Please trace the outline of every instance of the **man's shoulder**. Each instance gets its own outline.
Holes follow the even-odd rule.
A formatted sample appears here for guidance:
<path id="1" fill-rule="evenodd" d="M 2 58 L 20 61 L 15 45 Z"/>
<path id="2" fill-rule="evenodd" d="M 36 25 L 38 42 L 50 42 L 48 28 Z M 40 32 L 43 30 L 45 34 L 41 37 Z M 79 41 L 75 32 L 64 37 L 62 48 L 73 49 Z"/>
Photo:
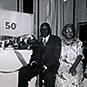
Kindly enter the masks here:
<path id="1" fill-rule="evenodd" d="M 51 35 L 51 38 L 56 39 L 61 39 L 59 36 L 55 35 Z"/>
<path id="2" fill-rule="evenodd" d="M 33 48 L 38 47 L 39 42 L 37 38 L 34 43 L 33 43 L 31 47 Z"/>

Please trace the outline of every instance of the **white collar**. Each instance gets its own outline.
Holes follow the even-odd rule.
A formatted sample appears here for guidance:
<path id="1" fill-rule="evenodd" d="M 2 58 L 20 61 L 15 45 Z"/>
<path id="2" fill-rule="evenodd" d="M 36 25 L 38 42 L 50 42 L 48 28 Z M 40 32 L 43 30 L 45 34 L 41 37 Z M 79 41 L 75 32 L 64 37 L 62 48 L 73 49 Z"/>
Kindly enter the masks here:
<path id="1" fill-rule="evenodd" d="M 46 43 L 47 42 L 50 36 L 49 34 L 46 38 L 43 37 L 43 42 L 44 40 L 45 38 L 46 39 Z"/>

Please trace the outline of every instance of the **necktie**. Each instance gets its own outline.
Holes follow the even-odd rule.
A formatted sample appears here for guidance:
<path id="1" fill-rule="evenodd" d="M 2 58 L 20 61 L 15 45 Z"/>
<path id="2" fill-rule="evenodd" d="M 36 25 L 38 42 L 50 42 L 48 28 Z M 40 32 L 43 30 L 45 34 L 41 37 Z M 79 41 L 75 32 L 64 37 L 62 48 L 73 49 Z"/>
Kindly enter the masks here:
<path id="1" fill-rule="evenodd" d="M 46 42 L 46 39 L 44 39 L 43 43 L 45 46 Z"/>

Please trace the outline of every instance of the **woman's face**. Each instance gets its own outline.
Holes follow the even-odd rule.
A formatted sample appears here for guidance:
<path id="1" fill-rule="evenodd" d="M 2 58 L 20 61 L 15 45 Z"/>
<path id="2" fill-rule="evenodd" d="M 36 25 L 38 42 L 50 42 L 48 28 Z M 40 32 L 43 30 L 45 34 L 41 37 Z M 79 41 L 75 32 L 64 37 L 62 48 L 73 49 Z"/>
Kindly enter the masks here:
<path id="1" fill-rule="evenodd" d="M 73 31 L 71 27 L 68 27 L 65 32 L 66 38 L 71 39 L 73 38 Z"/>

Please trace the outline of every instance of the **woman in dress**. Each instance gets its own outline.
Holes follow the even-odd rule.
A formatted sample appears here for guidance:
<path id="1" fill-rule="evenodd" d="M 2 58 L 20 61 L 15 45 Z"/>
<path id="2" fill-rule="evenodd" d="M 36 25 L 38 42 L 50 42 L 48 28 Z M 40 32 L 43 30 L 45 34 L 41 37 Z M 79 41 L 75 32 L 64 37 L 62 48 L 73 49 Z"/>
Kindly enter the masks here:
<path id="1" fill-rule="evenodd" d="M 83 73 L 82 60 L 84 58 L 82 52 L 82 42 L 77 38 L 75 38 L 75 29 L 73 25 L 73 24 L 70 23 L 70 24 L 65 25 L 62 31 L 63 37 L 65 38 L 62 38 L 62 50 L 61 57 L 59 61 L 60 61 L 60 69 L 59 67 L 56 83 L 56 87 L 83 87 L 82 81 L 83 77 Z"/>

